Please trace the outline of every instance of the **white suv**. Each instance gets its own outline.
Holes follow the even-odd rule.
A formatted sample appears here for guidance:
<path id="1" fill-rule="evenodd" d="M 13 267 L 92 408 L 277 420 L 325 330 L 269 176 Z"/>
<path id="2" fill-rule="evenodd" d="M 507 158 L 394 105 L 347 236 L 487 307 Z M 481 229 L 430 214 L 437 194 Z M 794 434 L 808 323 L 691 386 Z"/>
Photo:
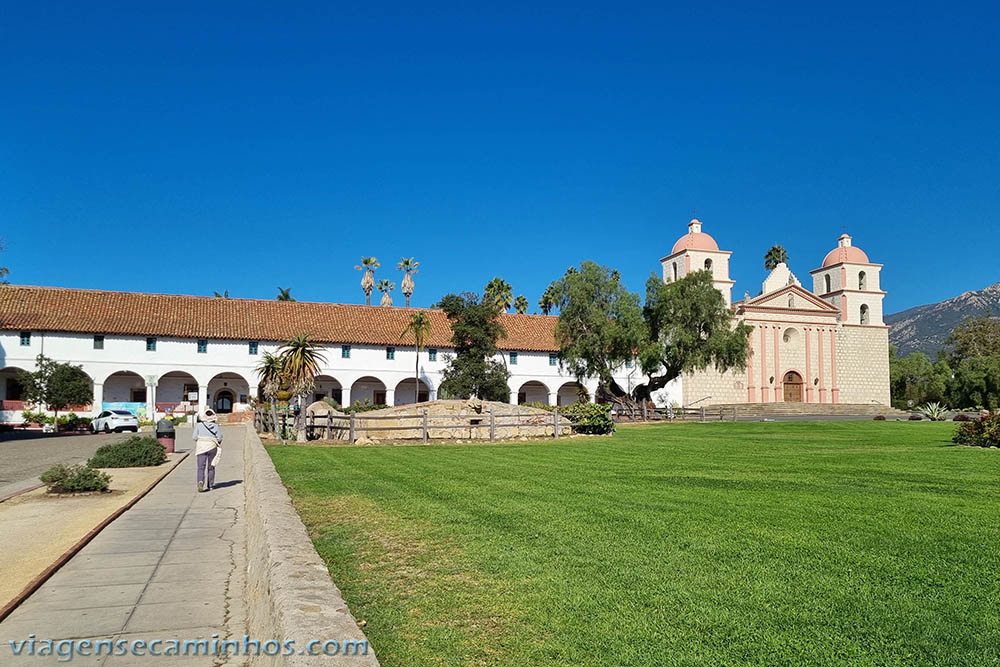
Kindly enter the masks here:
<path id="1" fill-rule="evenodd" d="M 98 417 L 92 420 L 91 429 L 95 434 L 101 431 L 108 433 L 129 430 L 133 432 L 138 432 L 139 428 L 137 416 L 125 410 L 105 410 Z"/>

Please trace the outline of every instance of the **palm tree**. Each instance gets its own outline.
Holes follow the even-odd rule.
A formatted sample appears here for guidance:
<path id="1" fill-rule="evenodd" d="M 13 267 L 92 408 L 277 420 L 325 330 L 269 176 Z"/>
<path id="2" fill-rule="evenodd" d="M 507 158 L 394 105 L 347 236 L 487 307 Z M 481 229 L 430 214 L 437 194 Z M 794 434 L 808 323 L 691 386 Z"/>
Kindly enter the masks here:
<path id="1" fill-rule="evenodd" d="M 367 257 L 363 256 L 361 264 L 355 266 L 356 270 L 362 270 L 364 273 L 361 282 L 361 287 L 366 297 L 366 305 L 371 305 L 370 299 L 372 291 L 375 285 L 374 272 L 380 265 L 380 264 L 375 256 Z"/>
<path id="2" fill-rule="evenodd" d="M 787 251 L 780 245 L 775 245 L 770 248 L 765 255 L 765 268 L 769 271 L 774 269 L 781 263 L 787 263 L 788 257 Z"/>
<path id="3" fill-rule="evenodd" d="M 512 288 L 510 284 L 498 277 L 494 277 L 486 286 L 484 292 L 485 301 L 493 302 L 498 310 L 505 313 L 509 308 L 512 302 Z"/>
<path id="4" fill-rule="evenodd" d="M 305 421 L 305 407 L 302 403 L 304 398 L 310 394 L 315 388 L 315 377 L 320 373 L 321 364 L 327 362 L 322 353 L 322 347 L 310 340 L 307 334 L 301 334 L 291 339 L 280 348 L 279 353 L 283 377 L 289 385 L 289 391 L 299 399 L 300 410 L 296 418 L 297 442 L 306 442 Z"/>
<path id="5" fill-rule="evenodd" d="M 296 300 L 290 296 L 290 288 L 283 288 L 279 286 L 278 289 L 279 291 L 276 297 L 277 301 L 295 302 Z"/>
<path id="6" fill-rule="evenodd" d="M 282 361 L 279 357 L 269 352 L 264 352 L 259 365 L 255 369 L 259 376 L 259 385 L 264 397 L 271 404 L 272 427 L 277 434 L 277 395 L 284 381 Z"/>
<path id="7" fill-rule="evenodd" d="M 418 312 L 412 316 L 407 326 L 401 333 L 400 338 L 405 337 L 409 332 L 413 335 L 416 353 L 415 372 L 414 381 L 415 379 L 415 402 L 419 401 L 419 355 L 425 344 L 430 332 L 431 324 L 429 317 L 423 312 Z"/>
<path id="8" fill-rule="evenodd" d="M 519 295 L 514 301 L 514 309 L 516 313 L 521 314 L 525 314 L 529 306 L 528 301 L 524 295 Z"/>
<path id="9" fill-rule="evenodd" d="M 0 266 L 0 285 L 7 284 L 7 280 L 2 280 L 10 273 L 9 268 Z M 0 253 L 5 249 L 5 245 L 1 238 L 0 241 Z"/>
<path id="10" fill-rule="evenodd" d="M 539 307 L 543 314 L 549 315 L 555 306 L 554 288 L 551 283 L 545 290 L 538 303 Z"/>
<path id="11" fill-rule="evenodd" d="M 401 284 L 401 290 L 405 296 L 405 305 L 408 309 L 410 305 L 410 298 L 414 290 L 414 281 L 412 276 L 418 272 L 417 268 L 420 264 L 412 258 L 402 258 L 397 266 L 399 270 L 404 271 L 404 277 Z"/>
<path id="12" fill-rule="evenodd" d="M 391 294 L 391 291 L 395 289 L 395 284 L 386 279 L 380 279 L 376 285 L 376 287 L 382 294 L 380 305 L 384 307 L 389 307 L 393 305 Z"/>
<path id="13" fill-rule="evenodd" d="M 221 293 L 217 291 L 214 292 L 214 296 L 217 298 L 223 298 L 227 299 L 230 298 L 229 294 L 228 289 Z"/>

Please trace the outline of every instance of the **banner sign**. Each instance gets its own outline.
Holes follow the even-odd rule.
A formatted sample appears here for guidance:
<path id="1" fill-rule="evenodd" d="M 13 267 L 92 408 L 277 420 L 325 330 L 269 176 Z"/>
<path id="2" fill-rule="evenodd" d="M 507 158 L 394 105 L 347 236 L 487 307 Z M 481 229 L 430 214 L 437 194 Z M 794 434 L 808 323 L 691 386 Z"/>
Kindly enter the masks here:
<path id="1" fill-rule="evenodd" d="M 102 410 L 126 410 L 134 414 L 140 419 L 146 419 L 148 413 L 147 408 L 147 403 L 143 402 L 103 402 L 102 406 Z"/>

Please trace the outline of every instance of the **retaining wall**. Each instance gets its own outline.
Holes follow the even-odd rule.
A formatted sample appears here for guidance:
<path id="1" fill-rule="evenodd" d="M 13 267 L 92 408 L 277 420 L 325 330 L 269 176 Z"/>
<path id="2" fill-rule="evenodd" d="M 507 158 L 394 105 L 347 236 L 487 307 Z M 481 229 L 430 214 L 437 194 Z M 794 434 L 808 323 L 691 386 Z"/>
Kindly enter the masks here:
<path id="1" fill-rule="evenodd" d="M 244 448 L 244 479 L 246 498 L 247 571 L 246 597 L 250 638 L 288 640 L 295 640 L 296 651 L 311 640 L 367 641 L 316 551 L 269 457 L 252 427 L 247 427 Z M 310 656 L 259 656 L 251 660 L 253 665 L 309 666 L 328 665 L 378 666 L 374 650 L 369 644 L 366 655 Z"/>

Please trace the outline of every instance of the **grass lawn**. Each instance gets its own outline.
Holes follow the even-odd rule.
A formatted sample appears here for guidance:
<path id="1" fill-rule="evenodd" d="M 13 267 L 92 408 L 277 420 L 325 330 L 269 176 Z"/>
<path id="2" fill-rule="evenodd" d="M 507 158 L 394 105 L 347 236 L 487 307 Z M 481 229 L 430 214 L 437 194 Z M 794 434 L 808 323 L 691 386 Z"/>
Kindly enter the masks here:
<path id="1" fill-rule="evenodd" d="M 466 664 L 500 665 L 801 664 L 984 664 L 1000 662 L 1000 450 L 951 446 L 951 423 L 837 422 L 676 424 L 622 428 L 614 437 L 496 445 L 376 447 L 272 447 L 268 448 L 323 559 L 385 665 Z"/>

